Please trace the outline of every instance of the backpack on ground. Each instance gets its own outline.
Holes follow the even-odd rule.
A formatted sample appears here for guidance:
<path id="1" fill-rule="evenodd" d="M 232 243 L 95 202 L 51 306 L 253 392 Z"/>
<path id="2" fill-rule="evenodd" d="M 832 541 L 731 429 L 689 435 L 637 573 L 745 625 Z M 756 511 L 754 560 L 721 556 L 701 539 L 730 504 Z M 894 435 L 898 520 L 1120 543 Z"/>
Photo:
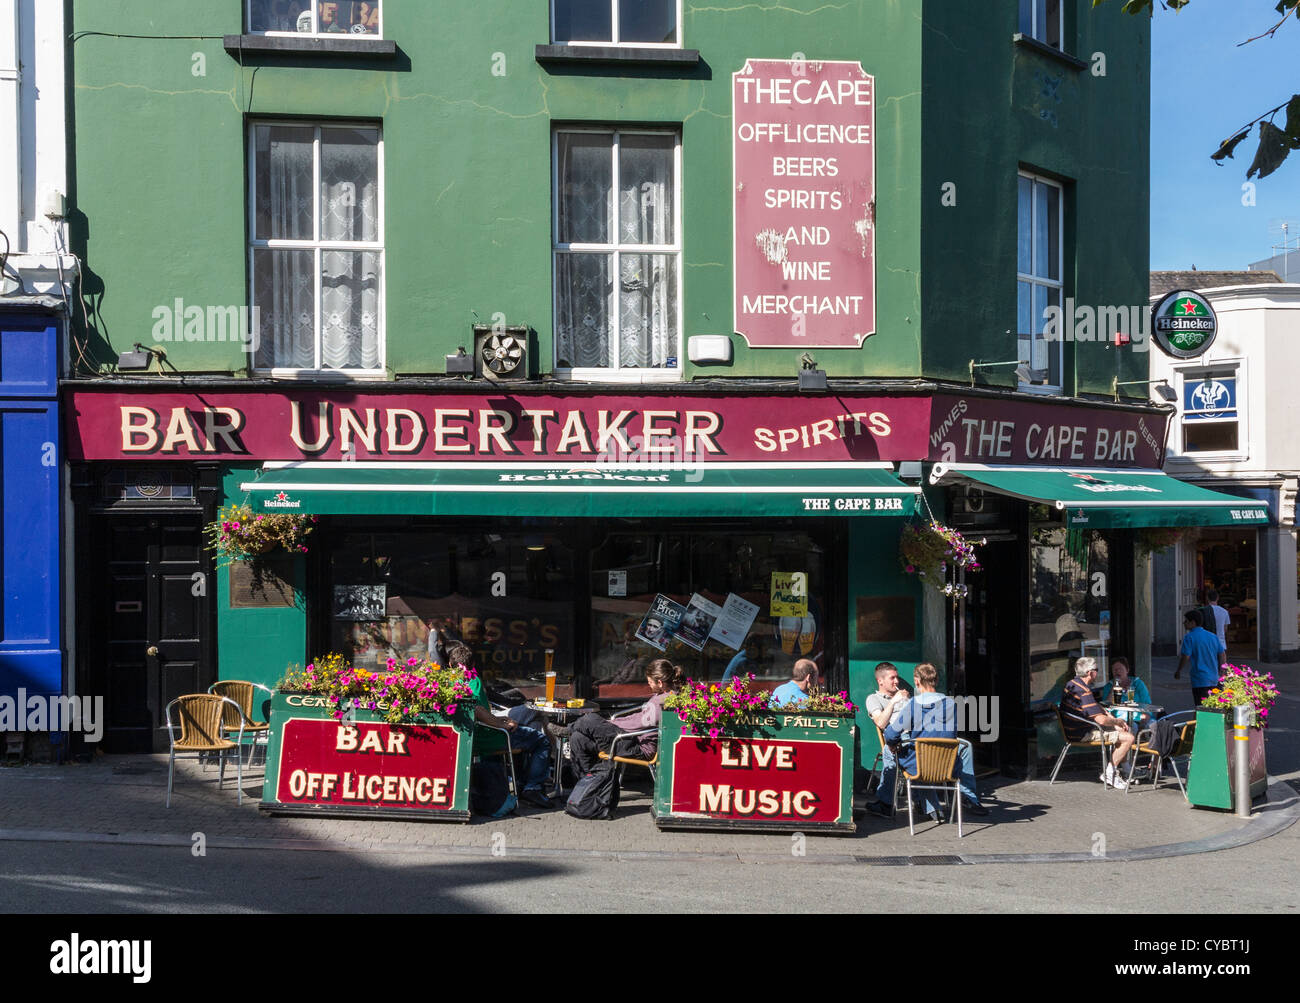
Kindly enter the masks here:
<path id="1" fill-rule="evenodd" d="M 615 764 L 611 762 L 602 762 L 578 780 L 565 805 L 565 812 L 577 818 L 606 820 L 613 818 L 619 801 L 619 789 Z"/>

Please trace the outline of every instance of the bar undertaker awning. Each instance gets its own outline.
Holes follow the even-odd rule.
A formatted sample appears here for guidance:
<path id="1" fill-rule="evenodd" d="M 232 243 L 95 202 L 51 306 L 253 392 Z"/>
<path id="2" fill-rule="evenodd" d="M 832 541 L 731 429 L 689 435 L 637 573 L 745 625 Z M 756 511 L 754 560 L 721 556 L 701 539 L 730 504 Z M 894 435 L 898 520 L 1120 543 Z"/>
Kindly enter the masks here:
<path id="1" fill-rule="evenodd" d="M 1269 522 L 1266 502 L 1224 494 L 1181 481 L 1158 470 L 1130 469 L 1125 470 L 998 466 L 970 464 L 936 464 L 930 475 L 931 484 L 962 484 L 1047 505 L 1065 513 L 1068 526 L 1075 528 L 1125 528 L 1258 525 Z"/>
<path id="2" fill-rule="evenodd" d="M 241 484 L 255 513 L 294 512 L 329 515 L 406 515 L 570 517 L 728 517 L 911 516 L 919 489 L 900 482 L 889 463 L 712 463 L 669 465 L 639 463 L 558 465 L 554 463 L 462 464 L 399 462 L 337 462 L 266 463 L 258 479 Z"/>

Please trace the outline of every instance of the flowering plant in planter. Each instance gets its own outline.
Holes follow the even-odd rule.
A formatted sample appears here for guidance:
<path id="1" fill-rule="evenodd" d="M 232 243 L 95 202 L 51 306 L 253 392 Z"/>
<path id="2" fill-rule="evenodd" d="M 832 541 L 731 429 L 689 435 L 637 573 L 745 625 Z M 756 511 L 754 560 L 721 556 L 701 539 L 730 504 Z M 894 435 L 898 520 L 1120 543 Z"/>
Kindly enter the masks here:
<path id="1" fill-rule="evenodd" d="M 771 709 L 794 710 L 813 713 L 835 715 L 846 715 L 854 713 L 858 708 L 849 700 L 847 691 L 841 691 L 833 694 L 820 688 L 813 688 L 803 698 L 791 704 L 784 704 L 778 707 L 772 705 Z"/>
<path id="2" fill-rule="evenodd" d="M 394 724 L 408 722 L 423 714 L 438 714 L 450 718 L 456 715 L 462 703 L 472 700 L 473 692 L 469 681 L 474 673 L 460 666 L 444 667 L 410 657 L 402 664 L 390 656 L 385 670 L 373 671 L 351 666 L 341 654 L 333 653 L 318 658 L 304 669 L 292 668 L 276 687 L 279 691 L 325 695 L 336 708 L 332 715 L 340 720 L 350 706 L 378 711 L 386 722 Z"/>
<path id="3" fill-rule="evenodd" d="M 904 528 L 900 540 L 900 563 L 906 573 L 913 574 L 938 591 L 954 599 L 964 597 L 968 591 L 965 585 L 948 581 L 948 567 L 974 572 L 981 569 L 975 553 L 976 542 L 968 540 L 957 530 L 932 521 L 927 525 L 910 524 Z"/>
<path id="4" fill-rule="evenodd" d="M 689 680 L 683 688 L 670 694 L 665 701 L 664 708 L 677 711 L 679 717 L 684 723 L 683 733 L 689 736 L 716 739 L 731 726 L 742 721 L 749 714 L 766 710 L 770 695 L 766 692 L 750 692 L 753 675 L 746 675 L 722 686 Z"/>
<path id="5" fill-rule="evenodd" d="M 228 561 L 249 561 L 280 547 L 290 554 L 307 553 L 306 541 L 316 522 L 316 516 L 281 513 L 255 514 L 247 503 L 221 507 L 216 521 L 205 526 L 204 531 L 209 541 L 209 547 Z"/>
<path id="6" fill-rule="evenodd" d="M 1201 706 L 1210 709 L 1226 710 L 1240 706 L 1250 706 L 1254 712 L 1253 728 L 1267 728 L 1270 709 L 1280 693 L 1271 673 L 1259 673 L 1247 666 L 1228 665 L 1218 684 L 1202 702 Z"/>

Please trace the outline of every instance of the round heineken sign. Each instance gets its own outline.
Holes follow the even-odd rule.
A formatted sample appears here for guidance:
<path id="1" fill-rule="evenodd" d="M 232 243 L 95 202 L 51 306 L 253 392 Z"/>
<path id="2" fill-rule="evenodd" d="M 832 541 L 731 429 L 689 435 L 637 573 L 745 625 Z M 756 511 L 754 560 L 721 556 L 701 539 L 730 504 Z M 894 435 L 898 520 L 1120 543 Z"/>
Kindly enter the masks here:
<path id="1" fill-rule="evenodd" d="M 1209 301 L 1198 293 L 1188 290 L 1177 290 L 1165 296 L 1154 308 L 1152 330 L 1159 345 L 1166 354 L 1179 359 L 1189 359 L 1199 357 L 1209 350 L 1217 334 L 1217 317 Z"/>

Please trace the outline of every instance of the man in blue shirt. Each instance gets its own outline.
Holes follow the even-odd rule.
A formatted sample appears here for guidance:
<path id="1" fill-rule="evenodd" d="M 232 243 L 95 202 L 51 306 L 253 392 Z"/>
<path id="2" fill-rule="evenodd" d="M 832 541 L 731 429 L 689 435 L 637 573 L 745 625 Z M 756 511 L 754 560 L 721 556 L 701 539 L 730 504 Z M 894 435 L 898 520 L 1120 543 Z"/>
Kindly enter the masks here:
<path id="1" fill-rule="evenodd" d="M 906 734 L 910 742 L 920 738 L 956 738 L 956 705 L 952 698 L 937 692 L 938 671 L 931 663 L 920 663 L 914 671 L 915 695 L 883 731 L 886 742 L 896 742 Z M 897 755 L 898 764 L 908 773 L 914 773 L 916 766 L 915 747 L 908 745 Z M 922 811 L 936 821 L 942 821 L 937 802 L 931 799 L 931 791 L 920 792 Z M 970 797 L 972 805 L 981 815 L 985 812 L 977 798 Z M 969 789 L 974 795 L 973 772 Z"/>
<path id="2" fill-rule="evenodd" d="M 1190 680 L 1195 707 L 1199 706 L 1220 681 L 1220 646 L 1217 636 L 1204 628 L 1202 611 L 1198 609 L 1191 609 L 1185 615 L 1185 627 L 1187 631 L 1182 642 L 1179 664 L 1173 678 L 1179 679 L 1184 668 L 1191 664 Z"/>
<path id="3" fill-rule="evenodd" d="M 811 659 L 799 659 L 794 665 L 792 671 L 792 679 L 774 690 L 771 697 L 770 706 L 774 708 L 794 707 L 806 700 L 808 694 L 816 684 L 818 676 L 817 665 Z"/>

